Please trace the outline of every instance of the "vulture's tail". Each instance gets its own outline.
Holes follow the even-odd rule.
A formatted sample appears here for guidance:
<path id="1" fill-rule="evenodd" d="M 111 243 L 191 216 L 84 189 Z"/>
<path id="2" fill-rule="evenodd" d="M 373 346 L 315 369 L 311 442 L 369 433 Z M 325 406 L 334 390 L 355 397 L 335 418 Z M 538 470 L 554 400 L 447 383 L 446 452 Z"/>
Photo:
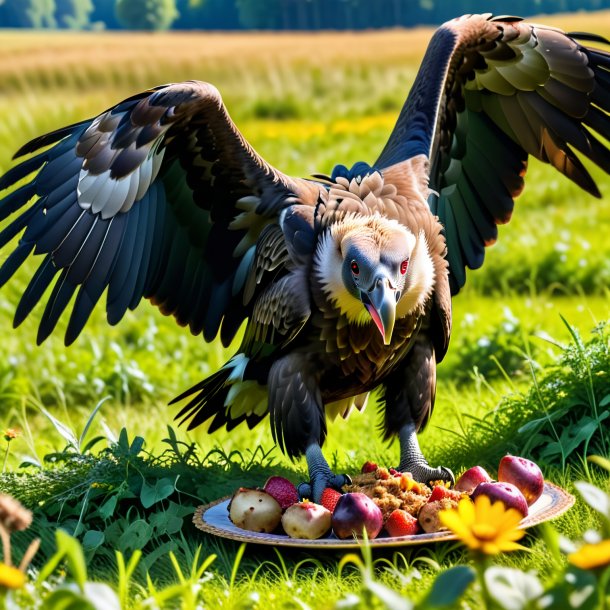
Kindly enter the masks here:
<path id="1" fill-rule="evenodd" d="M 267 387 L 245 376 L 249 360 L 244 354 L 237 354 L 218 371 L 200 382 L 172 400 L 169 404 L 174 404 L 192 396 L 192 398 L 175 417 L 181 424 L 189 420 L 188 431 L 208 420 L 212 420 L 207 430 L 211 433 L 224 426 L 229 431 L 245 420 L 251 430 L 268 414 Z"/>

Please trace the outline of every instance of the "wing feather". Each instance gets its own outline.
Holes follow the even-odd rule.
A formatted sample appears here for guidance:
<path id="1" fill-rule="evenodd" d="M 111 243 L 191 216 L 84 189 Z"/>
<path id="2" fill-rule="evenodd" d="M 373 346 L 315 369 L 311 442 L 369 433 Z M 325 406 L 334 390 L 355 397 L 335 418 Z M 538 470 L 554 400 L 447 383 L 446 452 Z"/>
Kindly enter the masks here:
<path id="1" fill-rule="evenodd" d="M 481 265 L 484 246 L 494 242 L 497 232 L 491 225 L 509 221 L 513 207 L 513 199 L 522 191 L 528 154 L 550 164 L 590 194 L 600 196 L 599 189 L 578 155 L 586 157 L 606 172 L 610 172 L 610 150 L 606 142 L 610 137 L 610 53 L 602 49 L 585 46 L 578 40 L 610 45 L 601 37 L 582 33 L 566 34 L 557 29 L 531 24 L 516 18 L 485 15 L 466 15 L 443 25 L 432 38 L 413 86 L 390 137 L 374 166 L 385 169 L 419 155 L 426 155 L 431 169 L 428 182 L 431 191 L 429 205 L 445 227 L 452 292 L 456 293 L 465 281 L 464 265 L 472 268 Z"/>
<path id="2" fill-rule="evenodd" d="M 29 181 L 8 193 L 0 202 L 0 220 L 20 212 L 0 234 L 0 247 L 21 236 L 0 270 L 0 281 L 7 281 L 31 253 L 45 256 L 17 308 L 16 321 L 21 322 L 41 298 L 47 286 L 56 281 L 41 320 L 40 341 L 51 333 L 74 293 L 78 290 L 65 341 L 75 340 L 97 302 L 106 291 L 107 320 L 113 325 L 144 296 L 209 341 L 222 329 L 222 340 L 229 343 L 253 307 L 243 299 L 259 236 L 267 225 L 277 223 L 281 211 L 298 197 L 306 181 L 292 180 L 269 165 L 252 149 L 231 120 L 217 90 L 207 83 L 189 82 L 158 87 L 133 96 L 89 120 L 56 131 L 36 139 L 19 149 L 17 156 L 35 153 L 0 177 L 0 189 L 9 189 L 26 177 Z M 257 202 L 245 211 L 237 203 L 246 196 Z"/>

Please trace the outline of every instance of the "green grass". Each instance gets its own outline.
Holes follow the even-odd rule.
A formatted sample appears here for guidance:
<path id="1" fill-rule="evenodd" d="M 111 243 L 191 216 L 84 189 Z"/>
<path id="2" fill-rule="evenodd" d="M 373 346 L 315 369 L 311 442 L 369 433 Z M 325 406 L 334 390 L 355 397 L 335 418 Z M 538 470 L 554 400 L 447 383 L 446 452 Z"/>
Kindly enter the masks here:
<path id="1" fill-rule="evenodd" d="M 308 36 L 226 35 L 94 36 L 11 33 L 0 38 L 0 171 L 8 169 L 13 151 L 34 136 L 93 115 L 137 91 L 164 82 L 200 77 L 218 85 L 239 128 L 266 159 L 287 173 L 297 175 L 331 171 L 333 164 L 375 159 L 385 141 L 412 80 L 430 31 Z M 458 471 L 478 461 L 493 471 L 499 448 L 490 448 L 495 434 L 482 428 L 508 395 L 528 392 L 533 382 L 526 354 L 548 370 L 561 351 L 545 338 L 569 345 L 571 337 L 561 315 L 588 338 L 594 325 L 609 318 L 610 244 L 601 228 L 610 226 L 610 178 L 594 171 L 605 199 L 593 200 L 550 169 L 532 161 L 512 222 L 501 229 L 498 243 L 488 251 L 483 269 L 469 274 L 466 290 L 454 300 L 454 332 L 448 356 L 439 368 L 437 403 L 433 419 L 419 441 L 430 459 Z M 108 395 L 87 436 L 118 437 L 121 429 L 145 439 L 144 450 L 157 457 L 163 450 L 174 411 L 167 401 L 220 366 L 233 352 L 191 336 L 145 302 L 113 329 L 106 324 L 102 310 L 95 311 L 81 338 L 67 350 L 62 343 L 62 327 L 41 347 L 34 346 L 38 311 L 16 331 L 10 330 L 15 305 L 35 266 L 30 262 L 0 293 L 0 426 L 21 428 L 24 435 L 11 442 L 6 468 L 14 472 L 25 459 L 43 463 L 44 455 L 62 451 L 67 443 L 38 408 L 43 405 L 79 435 L 96 403 Z M 339 578 L 340 553 L 277 552 L 248 546 L 232 584 L 231 577 L 240 546 L 205 536 L 185 524 L 184 537 L 169 535 L 182 566 L 187 566 L 196 546 L 202 543 L 204 556 L 218 554 L 202 587 L 205 607 L 300 607 L 329 608 L 361 587 L 359 572 L 349 569 Z M 292 463 L 274 448 L 267 422 L 250 431 L 242 426 L 231 433 L 176 430 L 179 440 L 198 445 L 200 458 L 220 447 L 203 469 L 188 470 L 198 497 L 192 504 L 228 493 L 240 484 L 261 484 L 270 473 L 282 472 L 297 481 L 304 476 L 304 462 Z M 421 598 L 439 570 L 466 561 L 464 550 L 451 544 L 376 553 L 378 579 L 411 599 Z M 365 412 L 331 424 L 325 451 L 336 468 L 354 472 L 367 458 L 390 465 L 397 463 L 398 446 L 385 444 L 370 429 L 379 420 L 374 403 Z M 527 537 L 533 553 L 504 556 L 504 564 L 537 570 L 548 579 L 557 569 L 537 534 Z M 557 521 L 557 528 L 569 538 L 578 538 L 597 522 L 594 513 L 579 501 L 574 509 Z M 573 481 L 586 475 L 577 459 L 564 469 L 548 467 L 546 476 L 571 489 Z M 158 584 L 177 580 L 167 552 L 152 567 Z M 601 18 L 582 16 L 568 28 L 609 33 Z M 110 579 L 115 574 L 111 557 L 99 557 L 91 575 Z M 483 440 L 480 449 L 464 443 L 460 434 Z M 42 555 L 48 555 L 53 544 L 50 525 Z M 410 583 L 403 579 L 415 566 L 420 576 Z M 149 482 L 167 473 L 147 469 Z M 607 478 L 593 473 L 594 482 L 607 487 Z M 388 563 L 400 570 L 403 580 L 387 569 Z M 127 497 L 120 506 L 126 513 L 131 506 Z M 521 445 L 519 437 L 512 439 L 516 453 Z"/>

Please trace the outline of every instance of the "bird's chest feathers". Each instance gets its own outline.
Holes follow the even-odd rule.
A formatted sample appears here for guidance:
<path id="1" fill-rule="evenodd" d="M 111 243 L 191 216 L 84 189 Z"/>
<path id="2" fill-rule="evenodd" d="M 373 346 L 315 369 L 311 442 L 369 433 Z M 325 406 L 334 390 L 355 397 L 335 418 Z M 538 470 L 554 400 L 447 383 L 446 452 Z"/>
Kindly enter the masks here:
<path id="1" fill-rule="evenodd" d="M 429 302 L 434 286 L 434 268 L 426 247 L 425 238 L 421 235 L 413 251 L 409 282 L 409 286 L 397 304 L 396 323 L 390 344 L 385 346 L 382 336 L 362 302 L 347 291 L 341 276 L 342 259 L 330 232 L 321 238 L 317 251 L 312 280 L 312 295 L 317 305 L 317 314 L 312 321 L 319 331 L 319 339 L 323 344 L 328 361 L 343 376 L 355 377 L 364 385 L 374 385 L 388 373 L 406 353 L 410 339 L 417 330 Z"/>
<path id="2" fill-rule="evenodd" d="M 343 316 L 337 317 L 334 332 L 332 326 L 322 325 L 320 337 L 323 342 L 326 354 L 332 364 L 341 377 L 351 377 L 358 380 L 364 386 L 373 386 L 383 379 L 400 361 L 407 351 L 410 340 L 417 331 L 420 323 L 420 315 L 410 315 L 398 321 L 390 345 L 385 345 L 379 332 L 372 322 L 365 324 L 358 325 L 351 323 Z"/>

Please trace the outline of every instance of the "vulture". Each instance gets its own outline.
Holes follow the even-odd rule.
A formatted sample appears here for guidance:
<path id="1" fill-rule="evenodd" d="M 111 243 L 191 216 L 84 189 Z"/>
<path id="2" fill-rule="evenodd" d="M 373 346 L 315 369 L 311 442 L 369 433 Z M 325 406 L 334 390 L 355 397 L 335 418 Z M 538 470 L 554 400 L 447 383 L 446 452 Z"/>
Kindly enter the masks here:
<path id="1" fill-rule="evenodd" d="M 2 286 L 32 253 L 40 262 L 16 308 L 14 326 L 18 326 L 46 294 L 37 340 L 47 339 L 66 308 L 70 309 L 64 343 L 75 341 L 104 292 L 108 323 L 115 324 L 144 297 L 208 342 L 218 337 L 226 347 L 245 321 L 244 337 L 237 352 L 222 368 L 178 397 L 182 407 L 176 417 L 192 428 L 208 421 L 209 432 L 245 422 L 250 429 L 268 416 L 274 441 L 291 459 L 304 455 L 310 475 L 303 491 L 318 501 L 325 487 L 342 487 L 348 477 L 332 472 L 322 452 L 328 420 L 364 407 L 371 392 L 379 391 L 383 436 L 399 438 L 399 468 L 421 481 L 452 480 L 450 468 L 430 466 L 420 450 L 417 435 L 430 418 L 435 399 L 436 367 L 447 351 L 451 328 L 451 299 L 465 283 L 465 270 L 482 266 L 486 248 L 497 239 L 497 226 L 510 220 L 515 198 L 521 193 L 529 155 L 550 164 L 591 195 L 601 196 L 581 157 L 610 173 L 610 57 L 604 37 L 586 33 L 569 33 L 509 16 L 466 15 L 444 24 L 433 35 L 413 85 L 385 146 L 373 164 L 361 162 L 304 179 L 287 176 L 260 157 L 233 123 L 216 87 L 198 80 L 159 86 L 128 98 L 95 117 L 33 139 L 14 155 L 24 159 L 0 178 L 0 190 L 15 187 L 0 201 L 0 220 L 16 214 L 0 234 L 0 247 L 14 243 L 0 270 Z"/>

